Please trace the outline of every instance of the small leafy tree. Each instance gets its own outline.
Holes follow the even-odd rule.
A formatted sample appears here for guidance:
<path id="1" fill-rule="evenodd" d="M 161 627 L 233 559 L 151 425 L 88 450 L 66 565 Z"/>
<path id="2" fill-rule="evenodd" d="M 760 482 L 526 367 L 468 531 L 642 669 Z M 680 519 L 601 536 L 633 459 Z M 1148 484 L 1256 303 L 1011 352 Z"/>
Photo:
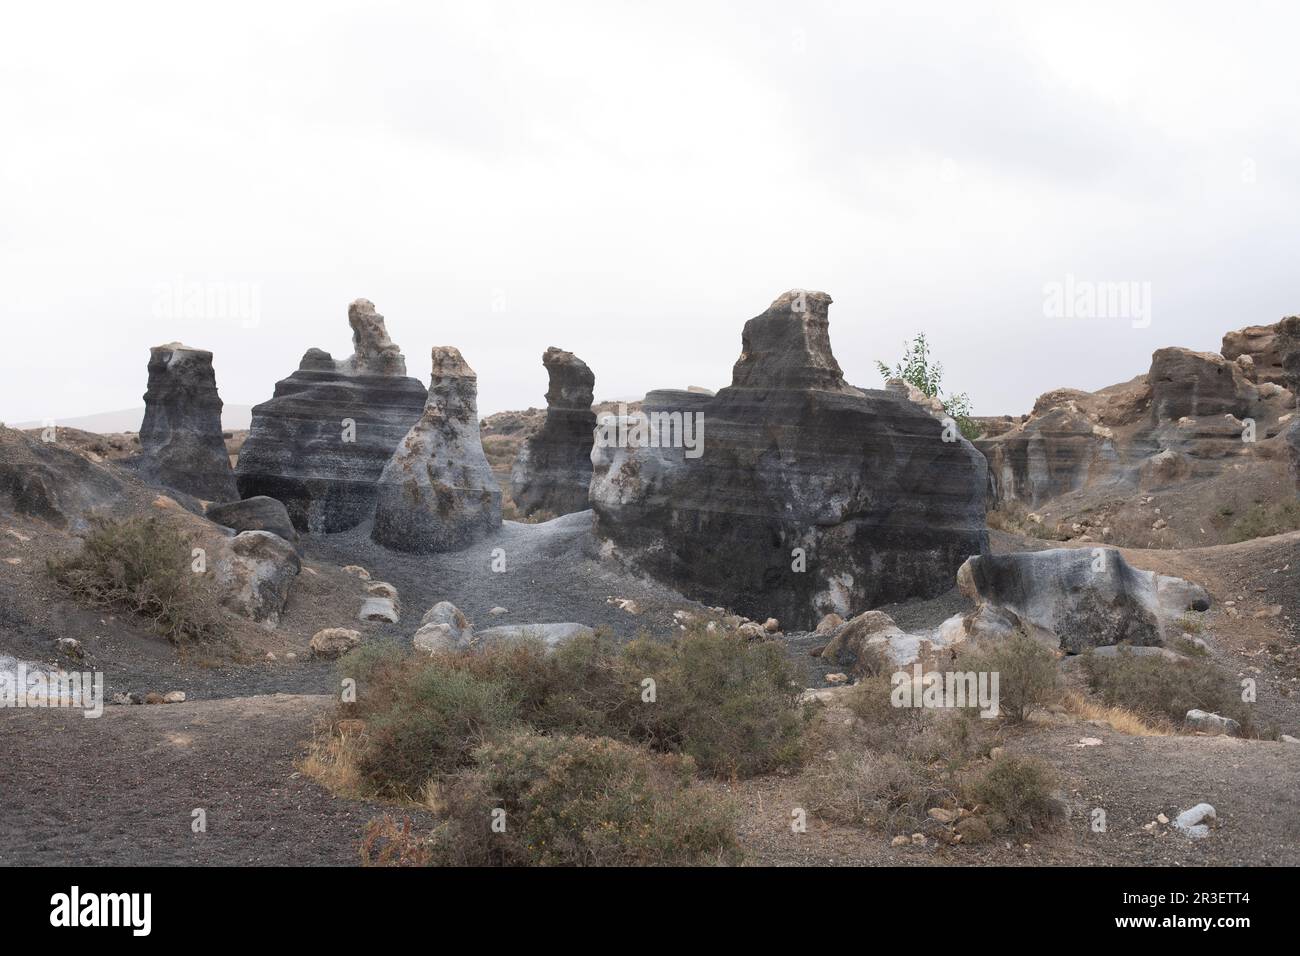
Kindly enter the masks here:
<path id="1" fill-rule="evenodd" d="M 938 398 L 948 415 L 954 419 L 964 437 L 971 439 L 978 436 L 980 429 L 970 416 L 971 406 L 967 393 L 944 394 L 942 388 L 943 364 L 931 358 L 931 346 L 923 332 L 916 334 L 912 341 L 904 343 L 904 354 L 902 360 L 892 369 L 878 359 L 875 364 L 884 379 L 899 378 L 909 383 L 931 398 Z"/>

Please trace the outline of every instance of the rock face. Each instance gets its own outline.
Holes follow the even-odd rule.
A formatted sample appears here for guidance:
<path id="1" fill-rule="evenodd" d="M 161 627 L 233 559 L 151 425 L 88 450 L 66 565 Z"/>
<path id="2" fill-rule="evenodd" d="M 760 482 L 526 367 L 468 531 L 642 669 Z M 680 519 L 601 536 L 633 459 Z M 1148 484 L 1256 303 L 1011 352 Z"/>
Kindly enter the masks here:
<path id="1" fill-rule="evenodd" d="M 1214 353 L 1200 353 L 1181 348 L 1162 348 L 1153 354 L 1149 378 L 1153 419 L 1157 422 L 1182 418 L 1231 414 L 1239 418 L 1250 416 L 1260 396 L 1257 388 L 1250 381 L 1241 365 Z"/>
<path id="2" fill-rule="evenodd" d="M 1262 326 L 1251 326 L 1224 334 L 1221 349 L 1222 355 L 1232 362 L 1243 356 L 1249 357 L 1253 372 L 1253 380 L 1262 383 L 1267 382 L 1279 385 L 1300 395 L 1300 316 L 1289 316 L 1272 325 Z"/>
<path id="3" fill-rule="evenodd" d="M 54 441 L 48 442 L 13 429 L 0 427 L 0 511 L 7 511 L 43 520 L 57 527 L 80 533 L 88 527 L 95 516 L 109 516 L 121 502 L 128 482 L 106 467 L 92 462 Z"/>
<path id="4" fill-rule="evenodd" d="M 436 346 L 432 351 L 432 377 L 424 413 L 403 438 L 380 476 L 372 536 L 374 541 L 389 548 L 414 553 L 431 553 L 458 550 L 484 537 L 501 526 L 501 492 L 485 456 L 481 443 L 476 403 L 476 376 L 456 348 Z"/>
<path id="5" fill-rule="evenodd" d="M 525 442 L 516 461 L 512 475 L 512 495 L 521 512 L 526 515 L 542 512 L 559 515 L 586 510 L 592 470 L 591 455 L 596 416 L 592 408 L 595 377 L 587 365 L 570 352 L 551 347 L 543 354 L 543 364 L 549 375 L 546 421 L 541 430 Z"/>
<path id="6" fill-rule="evenodd" d="M 420 418 L 428 394 L 419 381 L 405 376 L 405 361 L 386 333 L 382 317 L 367 300 L 356 300 L 349 309 L 355 352 L 349 359 L 335 362 L 328 352 L 312 348 L 304 356 L 298 370 L 276 384 L 274 397 L 254 408 L 250 433 L 240 452 L 236 473 L 240 495 L 247 497 L 263 495 L 283 502 L 296 529 L 324 534 L 346 530 L 369 518 L 374 508 L 379 477 L 401 439 Z"/>
<path id="7" fill-rule="evenodd" d="M 959 569 L 957 580 L 960 591 L 979 605 L 964 621 L 971 638 L 998 638 L 1019 630 L 1072 654 L 1089 648 L 1124 643 L 1136 646 L 1161 646 L 1172 623 L 1187 610 L 1208 610 L 1210 600 L 1204 589 L 1182 579 L 1134 569 L 1115 548 L 1079 548 L 974 556 Z"/>
<path id="8" fill-rule="evenodd" d="M 173 343 L 151 348 L 148 366 L 148 384 L 144 398 L 146 409 L 140 432 L 141 453 L 135 465 L 146 479 L 206 500 L 229 501 L 239 497 L 223 437 L 221 418 L 222 402 L 217 391 L 211 352 Z"/>
<path id="9" fill-rule="evenodd" d="M 1289 453 L 1291 471 L 1296 483 L 1297 494 L 1300 494 L 1300 417 L 1297 417 L 1290 425 L 1285 434 L 1285 439 Z"/>
<path id="10" fill-rule="evenodd" d="M 830 295 L 792 290 L 746 324 L 731 386 L 713 395 L 683 391 L 650 392 L 639 414 L 620 424 L 606 417 L 597 428 L 591 498 L 597 533 L 631 563 L 709 605 L 723 605 L 760 620 L 774 614 L 790 629 L 811 629 L 828 611 L 846 615 L 884 602 L 946 591 L 960 562 L 987 549 L 983 504 L 987 468 L 981 454 L 922 408 L 898 393 L 849 387 L 831 351 L 828 330 Z"/>

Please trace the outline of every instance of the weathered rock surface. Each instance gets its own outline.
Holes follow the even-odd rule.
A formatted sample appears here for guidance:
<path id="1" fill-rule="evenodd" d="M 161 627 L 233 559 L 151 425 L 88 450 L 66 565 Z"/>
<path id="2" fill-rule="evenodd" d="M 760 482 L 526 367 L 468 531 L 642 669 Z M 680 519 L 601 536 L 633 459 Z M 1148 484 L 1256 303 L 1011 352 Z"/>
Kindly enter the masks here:
<path id="1" fill-rule="evenodd" d="M 211 352 L 173 343 L 152 348 L 148 365 L 148 385 L 144 396 L 145 412 L 139 435 L 142 452 L 134 464 L 145 479 L 205 500 L 229 501 L 239 497 L 223 437 L 221 414 L 223 405 L 217 390 Z"/>
<path id="2" fill-rule="evenodd" d="M 563 623 L 542 623 L 526 625 L 508 625 L 491 628 L 478 632 L 475 641 L 475 646 L 484 647 L 517 641 L 535 640 L 540 642 L 549 650 L 577 637 L 593 636 L 594 630 L 586 625 L 570 622 Z"/>
<path id="3" fill-rule="evenodd" d="M 587 509 L 592 469 L 591 455 L 596 416 L 593 410 L 594 375 L 585 363 L 570 352 L 551 347 L 542 356 L 549 378 L 546 421 L 541 430 L 525 442 L 515 463 L 512 475 L 512 496 L 523 515 L 546 512 L 556 516 Z"/>
<path id="4" fill-rule="evenodd" d="M 1206 611 L 1211 601 L 1205 589 L 1182 579 L 1133 568 L 1116 548 L 1079 548 L 974 556 L 959 569 L 957 580 L 960 591 L 979 605 L 966 619 L 966 629 L 971 638 L 999 638 L 1018 630 L 1073 654 L 1093 647 L 1125 643 L 1136 646 L 1162 646 L 1176 619 L 1188 610 Z"/>
<path id="5" fill-rule="evenodd" d="M 46 521 L 55 526 L 77 532 L 85 530 L 95 516 L 108 516 L 120 505 L 127 481 L 107 468 L 92 462 L 56 441 L 48 442 L 13 429 L 0 427 L 0 509 Z"/>
<path id="6" fill-rule="evenodd" d="M 240 452 L 236 470 L 239 493 L 245 497 L 264 495 L 283 502 L 296 529 L 325 534 L 347 530 L 369 518 L 373 512 L 379 477 L 398 444 L 421 416 L 428 393 L 418 380 L 405 376 L 405 361 L 384 328 L 383 318 L 367 300 L 356 300 L 349 309 L 355 352 L 348 360 L 336 361 L 322 349 L 308 349 L 297 371 L 276 384 L 274 398 L 253 408 L 251 431 Z"/>
<path id="7" fill-rule="evenodd" d="M 336 627 L 321 630 L 314 634 L 310 641 L 309 646 L 313 657 L 328 659 L 336 659 L 361 644 L 362 638 L 361 634 L 357 630 Z"/>
<path id="8" fill-rule="evenodd" d="M 1300 394 L 1300 316 L 1290 316 L 1272 325 L 1251 326 L 1224 334 L 1220 353 L 1232 362 L 1244 356 L 1249 357 L 1254 381 L 1273 383 L 1288 389 L 1295 394 Z"/>
<path id="9" fill-rule="evenodd" d="M 1232 361 L 1217 355 L 1172 348 L 1156 350 L 1148 374 L 1092 393 L 1074 389 L 1057 389 L 1040 396 L 1030 416 L 975 441 L 988 460 L 990 523 L 1000 528 L 1049 538 L 1095 540 L 1133 547 L 1194 547 L 1231 541 L 1231 523 L 1222 517 L 1243 509 L 1245 500 L 1263 500 L 1275 495 L 1290 458 L 1283 435 L 1295 402 L 1294 394 L 1275 382 L 1252 382 L 1252 360 L 1245 354 Z"/>
<path id="10" fill-rule="evenodd" d="M 434 653 L 461 649 L 468 646 L 474 639 L 473 631 L 463 613 L 452 602 L 442 601 L 427 610 L 421 620 L 421 626 L 412 637 L 414 647 L 427 653 Z"/>
<path id="11" fill-rule="evenodd" d="M 221 590 L 221 603 L 230 610 L 270 627 L 277 626 L 285 608 L 292 585 L 301 569 L 301 561 L 292 545 L 277 535 L 264 531 L 246 531 L 235 536 L 217 557 L 215 564 L 216 579 Z"/>
<path id="12" fill-rule="evenodd" d="M 1190 709 L 1185 716 L 1185 723 L 1188 728 L 1210 734 L 1236 736 L 1240 735 L 1240 725 L 1237 720 L 1217 714 L 1198 709 Z"/>
<path id="13" fill-rule="evenodd" d="M 208 507 L 204 515 L 210 520 L 238 532 L 257 530 L 271 532 L 299 548 L 299 536 L 283 503 L 275 499 L 264 496 L 257 496 L 223 504 L 215 504 Z"/>
<path id="14" fill-rule="evenodd" d="M 1293 420 L 1285 433 L 1285 440 L 1290 456 L 1290 465 L 1293 476 L 1295 478 L 1297 494 L 1300 494 L 1300 415 Z"/>
<path id="15" fill-rule="evenodd" d="M 1251 416 L 1260 397 L 1258 389 L 1249 379 L 1240 365 L 1214 353 L 1202 353 L 1176 347 L 1159 349 L 1153 355 L 1149 375 L 1152 415 L 1155 422 L 1229 414 L 1242 418 Z"/>
<path id="16" fill-rule="evenodd" d="M 646 396 L 640 418 L 620 437 L 608 418 L 598 425 L 591 496 L 597 532 L 631 563 L 709 605 L 724 605 L 752 617 L 777 616 L 788 629 L 810 629 L 828 611 L 844 615 L 888 601 L 943 592 L 963 559 L 987 549 L 983 502 L 987 471 L 983 457 L 961 437 L 945 441 L 945 427 L 928 412 L 897 393 L 848 386 L 831 351 L 828 330 L 830 295 L 792 290 L 746 324 L 731 386 L 713 396 L 683 391 L 656 391 Z"/>
<path id="17" fill-rule="evenodd" d="M 436 346 L 432 351 L 432 378 L 424 413 L 403 438 L 380 476 L 372 537 L 378 544 L 414 554 L 458 550 L 484 537 L 501 526 L 501 492 L 484 453 L 480 438 L 476 396 L 476 376 L 456 348 Z"/>

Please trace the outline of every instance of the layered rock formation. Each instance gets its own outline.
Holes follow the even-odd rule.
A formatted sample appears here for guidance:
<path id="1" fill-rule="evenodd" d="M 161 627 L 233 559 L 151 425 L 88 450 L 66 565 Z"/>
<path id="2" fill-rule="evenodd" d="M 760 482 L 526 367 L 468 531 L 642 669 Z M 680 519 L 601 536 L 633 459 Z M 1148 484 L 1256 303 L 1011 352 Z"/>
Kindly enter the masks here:
<path id="1" fill-rule="evenodd" d="M 1225 499 L 1234 485 L 1253 497 L 1268 497 L 1268 486 L 1277 482 L 1278 439 L 1295 396 L 1274 382 L 1254 383 L 1250 357 L 1229 358 L 1179 348 L 1156 350 L 1148 374 L 1094 393 L 1062 388 L 1039 397 L 1030 416 L 997 433 L 983 436 L 975 443 L 989 461 L 991 508 L 999 512 L 995 522 L 1028 509 L 1035 520 L 1050 514 L 1050 537 L 1098 536 L 1118 544 L 1145 546 L 1208 544 L 1206 526 L 1216 507 L 1231 513 L 1237 505 Z M 1154 505 L 1150 516 L 1138 514 L 1142 493 L 1158 492 L 1205 482 L 1204 510 L 1187 515 L 1181 526 L 1157 540 L 1149 532 L 1164 530 L 1169 520 Z"/>
<path id="2" fill-rule="evenodd" d="M 1116 548 L 1080 548 L 974 556 L 960 567 L 957 578 L 959 589 L 979 606 L 964 621 L 970 638 L 1002 638 L 1018 630 L 1070 653 L 1107 645 L 1159 646 L 1177 631 L 1172 625 L 1185 611 L 1207 611 L 1211 603 L 1206 590 L 1182 579 L 1133 568 Z"/>
<path id="3" fill-rule="evenodd" d="M 598 534 L 633 564 L 709 605 L 724 605 L 758 620 L 773 614 L 789 628 L 810 628 L 827 612 L 849 614 L 885 602 L 945 591 L 962 560 L 987 548 L 983 506 L 986 472 L 982 455 L 925 410 L 893 391 L 855 389 L 846 383 L 829 345 L 828 294 L 795 290 L 780 296 L 764 313 L 746 323 L 731 385 L 714 395 L 683 391 L 651 392 L 632 421 L 602 420 L 597 429 L 591 499 Z"/>
<path id="4" fill-rule="evenodd" d="M 221 419 L 222 402 L 217 391 L 211 352 L 192 348 L 175 342 L 151 348 L 148 366 L 148 385 L 144 397 L 146 409 L 140 432 L 141 453 L 135 465 L 146 480 L 179 490 L 204 500 L 227 501 L 239 497 L 224 441 Z"/>
<path id="5" fill-rule="evenodd" d="M 422 414 L 428 394 L 420 382 L 405 375 L 405 360 L 387 335 L 383 319 L 368 300 L 357 300 L 349 307 L 355 354 L 339 362 L 320 349 L 308 349 L 297 371 L 276 384 L 274 398 L 253 408 L 251 431 L 240 452 L 236 470 L 239 492 L 244 497 L 264 495 L 283 502 L 297 530 L 328 533 L 346 530 L 369 518 L 375 506 L 378 479 L 396 447 Z"/>
<path id="6" fill-rule="evenodd" d="M 570 352 L 551 347 L 546 350 L 542 360 L 549 377 L 546 420 L 540 431 L 525 442 L 513 467 L 511 490 L 517 507 L 526 516 L 545 511 L 554 516 L 586 510 L 592 470 L 591 455 L 596 417 L 593 407 L 594 376 L 586 364 Z"/>
<path id="7" fill-rule="evenodd" d="M 489 534 L 501 526 L 501 492 L 485 456 L 480 439 L 476 397 L 476 375 L 454 347 L 435 347 L 432 351 L 432 377 L 423 414 L 403 438 L 379 478 L 372 538 L 379 544 L 404 552 L 427 553 L 457 550 Z"/>
<path id="8" fill-rule="evenodd" d="M 1300 316 L 1289 316 L 1272 325 L 1252 326 L 1226 333 L 1222 340 L 1221 353 L 1227 359 L 1237 361 L 1243 356 L 1249 359 L 1249 366 L 1253 371 L 1252 380 L 1276 384 L 1300 395 Z"/>

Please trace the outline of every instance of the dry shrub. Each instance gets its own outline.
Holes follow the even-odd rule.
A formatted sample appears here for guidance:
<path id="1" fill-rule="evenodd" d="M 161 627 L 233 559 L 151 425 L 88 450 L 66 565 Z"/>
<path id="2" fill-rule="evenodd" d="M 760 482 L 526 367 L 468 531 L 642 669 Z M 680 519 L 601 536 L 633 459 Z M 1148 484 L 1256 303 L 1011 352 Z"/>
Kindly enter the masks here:
<path id="1" fill-rule="evenodd" d="M 47 560 L 47 569 L 55 582 L 74 596 L 100 607 L 122 610 L 148 620 L 157 632 L 176 644 L 210 640 L 225 636 L 229 628 L 216 600 L 201 577 L 191 569 L 191 542 L 177 530 L 157 517 L 94 521 L 77 554 Z"/>
<path id="2" fill-rule="evenodd" d="M 433 848 L 428 834 L 416 831 L 409 817 L 404 817 L 400 823 L 388 813 L 368 822 L 364 829 L 360 852 L 362 864 L 366 866 L 427 866 L 433 862 Z"/>
<path id="3" fill-rule="evenodd" d="M 1090 652 L 1083 654 L 1083 666 L 1089 689 L 1100 696 L 1106 705 L 1123 707 L 1153 721 L 1167 720 L 1180 725 L 1189 709 L 1201 709 L 1236 719 L 1241 725 L 1243 735 L 1253 733 L 1252 716 L 1248 707 L 1241 699 L 1240 690 L 1233 678 L 1207 658 L 1197 658 L 1175 661 L 1160 655 L 1136 655 L 1121 647 L 1117 656 L 1104 658 Z"/>
<path id="4" fill-rule="evenodd" d="M 968 802 L 979 805 L 1000 815 L 1013 830 L 1022 832 L 1046 826 L 1061 816 L 1063 808 L 1054 796 L 1055 779 L 1052 769 L 1041 760 L 1001 753 L 965 784 L 964 791 Z"/>
<path id="5" fill-rule="evenodd" d="M 999 674 L 999 703 L 1002 714 L 1015 723 L 1023 722 L 1032 710 L 1054 702 L 1059 698 L 1057 658 L 1054 653 L 1025 634 L 1018 632 L 1006 638 L 987 642 L 962 650 L 958 663 L 961 670 Z"/>
<path id="6" fill-rule="evenodd" d="M 694 767 L 690 758 L 655 754 L 606 738 L 547 736 L 521 731 L 475 752 L 475 768 L 446 782 L 442 801 L 447 817 L 433 835 L 438 862 L 456 865 L 675 865 L 712 862 L 735 863 L 740 858 L 734 830 L 734 810 L 691 782 Z"/>

